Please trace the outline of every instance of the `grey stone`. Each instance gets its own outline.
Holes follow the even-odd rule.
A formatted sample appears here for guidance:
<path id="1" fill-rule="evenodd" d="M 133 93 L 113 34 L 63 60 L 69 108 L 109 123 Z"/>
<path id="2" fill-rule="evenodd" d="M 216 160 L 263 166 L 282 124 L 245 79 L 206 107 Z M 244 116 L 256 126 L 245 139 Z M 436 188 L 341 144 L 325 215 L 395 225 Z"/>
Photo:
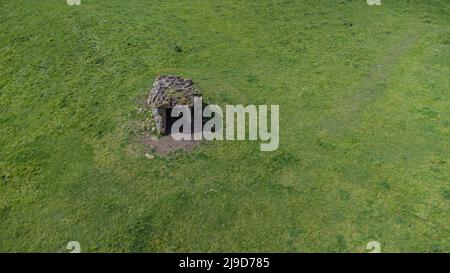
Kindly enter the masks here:
<path id="1" fill-rule="evenodd" d="M 159 134 L 166 134 L 167 117 L 166 116 L 166 109 L 171 109 L 177 105 L 186 105 L 192 108 L 194 101 L 194 97 L 200 97 L 201 95 L 200 91 L 195 87 L 192 79 L 184 79 L 180 77 L 171 75 L 161 75 L 154 81 L 147 103 L 153 108 L 152 112 L 155 121 L 156 129 Z"/>

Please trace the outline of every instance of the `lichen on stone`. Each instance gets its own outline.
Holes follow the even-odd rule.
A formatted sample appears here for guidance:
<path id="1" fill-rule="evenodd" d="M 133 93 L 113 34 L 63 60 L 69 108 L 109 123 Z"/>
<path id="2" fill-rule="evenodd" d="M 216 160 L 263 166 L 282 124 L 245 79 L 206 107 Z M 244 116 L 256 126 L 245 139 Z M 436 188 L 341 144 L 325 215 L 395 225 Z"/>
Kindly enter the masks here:
<path id="1" fill-rule="evenodd" d="M 150 91 L 150 95 L 147 103 L 152 106 L 158 108 L 172 108 L 177 105 L 185 105 L 192 106 L 194 101 L 194 97 L 202 95 L 194 85 L 193 81 L 190 79 L 184 79 L 180 77 L 171 75 L 160 75 L 155 81 L 151 90 Z"/>

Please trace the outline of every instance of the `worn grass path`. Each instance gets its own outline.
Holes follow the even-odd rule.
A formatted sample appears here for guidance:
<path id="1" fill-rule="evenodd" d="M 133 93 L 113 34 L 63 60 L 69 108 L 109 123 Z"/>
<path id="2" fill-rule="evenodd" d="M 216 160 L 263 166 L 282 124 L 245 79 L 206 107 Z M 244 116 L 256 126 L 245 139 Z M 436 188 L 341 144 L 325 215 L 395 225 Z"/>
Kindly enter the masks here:
<path id="1" fill-rule="evenodd" d="M 393 45 L 387 44 L 383 45 L 386 49 L 386 53 L 382 56 L 380 60 L 369 66 L 373 67 L 368 71 L 367 75 L 363 77 L 358 86 L 348 95 L 343 97 L 335 102 L 337 111 L 333 116 L 326 120 L 323 129 L 328 130 L 333 134 L 339 134 L 358 126 L 358 119 L 368 105 L 372 104 L 385 93 L 389 85 L 389 82 L 401 60 L 408 57 L 408 52 L 415 44 L 421 36 L 417 29 L 413 32 L 404 34 L 398 41 L 394 41 Z"/>

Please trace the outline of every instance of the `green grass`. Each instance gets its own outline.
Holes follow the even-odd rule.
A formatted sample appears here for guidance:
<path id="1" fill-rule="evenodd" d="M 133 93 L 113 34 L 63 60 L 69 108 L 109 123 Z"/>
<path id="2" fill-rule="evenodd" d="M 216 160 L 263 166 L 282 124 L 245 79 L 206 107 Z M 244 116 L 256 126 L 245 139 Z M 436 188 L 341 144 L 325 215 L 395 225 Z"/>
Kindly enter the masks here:
<path id="1" fill-rule="evenodd" d="M 0 252 L 37 251 L 60 252 L 70 240 L 80 241 L 83 252 L 176 252 L 180 251 L 233 252 L 251 251 L 310 252 L 365 252 L 368 241 L 379 241 L 384 252 L 450 252 L 450 4 L 447 0 L 384 1 L 381 7 L 369 7 L 364 0 L 315 1 L 206 1 L 82 0 L 82 6 L 68 6 L 62 1 L 1 0 L 0 6 Z M 176 153 L 165 158 L 145 159 L 143 149 L 127 126 L 132 112 L 158 74 L 166 73 L 194 78 L 207 101 L 219 104 L 280 104 L 280 148 L 274 152 L 260 152 L 258 142 L 245 141 L 208 143 L 189 154 Z"/>

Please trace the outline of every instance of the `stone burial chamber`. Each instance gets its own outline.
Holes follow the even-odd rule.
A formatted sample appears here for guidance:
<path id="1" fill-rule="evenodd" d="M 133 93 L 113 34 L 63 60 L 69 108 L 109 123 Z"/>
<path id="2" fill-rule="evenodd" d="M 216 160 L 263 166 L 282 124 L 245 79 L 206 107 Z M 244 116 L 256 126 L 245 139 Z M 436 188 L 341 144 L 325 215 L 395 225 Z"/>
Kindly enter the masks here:
<path id="1" fill-rule="evenodd" d="M 185 105 L 191 108 L 194 106 L 194 97 L 201 97 L 201 93 L 194 85 L 193 79 L 184 79 L 180 77 L 172 75 L 162 75 L 156 78 L 150 91 L 150 95 L 147 102 L 152 108 L 153 115 L 155 122 L 157 132 L 162 135 L 166 135 L 170 134 L 172 125 L 179 117 L 171 117 L 171 110 L 177 105 Z"/>

